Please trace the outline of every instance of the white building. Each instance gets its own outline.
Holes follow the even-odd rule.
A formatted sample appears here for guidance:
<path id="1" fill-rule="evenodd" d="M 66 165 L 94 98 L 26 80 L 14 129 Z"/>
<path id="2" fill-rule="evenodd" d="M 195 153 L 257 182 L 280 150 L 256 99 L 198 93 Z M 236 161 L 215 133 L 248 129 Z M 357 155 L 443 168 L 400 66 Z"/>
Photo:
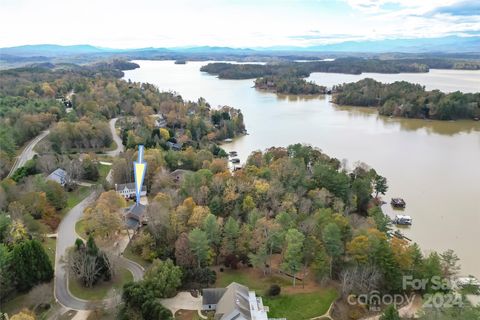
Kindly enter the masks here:
<path id="1" fill-rule="evenodd" d="M 121 195 L 126 199 L 131 199 L 136 197 L 136 194 L 135 183 L 128 183 L 126 184 L 115 184 L 115 191 Z M 142 188 L 140 196 L 146 196 L 147 192 L 146 187 L 142 185 Z"/>
<path id="2" fill-rule="evenodd" d="M 204 289 L 202 292 L 202 309 L 206 311 L 215 311 L 215 320 L 268 320 L 267 312 L 269 311 L 268 307 L 263 305 L 262 297 L 257 297 L 254 291 L 250 291 L 246 286 L 233 282 L 225 288 L 214 288 Z"/>

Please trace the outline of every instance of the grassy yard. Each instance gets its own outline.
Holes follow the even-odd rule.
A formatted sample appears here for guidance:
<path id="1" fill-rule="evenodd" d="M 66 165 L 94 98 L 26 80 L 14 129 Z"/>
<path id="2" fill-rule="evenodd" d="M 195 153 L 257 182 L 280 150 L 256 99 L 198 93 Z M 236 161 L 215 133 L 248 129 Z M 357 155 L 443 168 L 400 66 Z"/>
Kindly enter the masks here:
<path id="1" fill-rule="evenodd" d="M 78 235 L 84 239 L 87 239 L 88 237 L 85 230 L 85 221 L 82 219 L 78 221 L 77 222 L 75 226 L 75 230 Z"/>
<path id="2" fill-rule="evenodd" d="M 100 164 L 98 164 L 99 177 L 98 181 L 101 181 L 107 177 L 108 173 L 112 167 L 112 166 Z"/>
<path id="3" fill-rule="evenodd" d="M 10 316 L 20 311 L 24 308 L 32 309 L 39 303 L 38 298 L 38 291 L 36 294 L 33 289 L 28 292 L 16 295 L 13 299 L 6 301 L 7 302 L 2 301 L 0 310 L 7 313 Z M 42 302 L 51 302 L 52 308 L 54 307 L 53 288 L 53 280 L 48 283 L 42 292 Z M 42 316 L 37 318 L 42 320 Z M 41 316 L 41 314 L 37 315 Z"/>
<path id="4" fill-rule="evenodd" d="M 78 186 L 75 190 L 67 193 L 68 198 L 67 199 L 67 206 L 64 210 L 65 213 L 75 206 L 79 203 L 89 195 L 91 190 L 89 187 L 82 186 Z"/>
<path id="5" fill-rule="evenodd" d="M 42 245 L 49 257 L 50 261 L 51 261 L 53 265 L 55 262 L 56 241 L 56 239 L 55 238 L 45 238 L 45 240 L 41 242 Z"/>
<path id="6" fill-rule="evenodd" d="M 310 293 L 282 294 L 277 297 L 264 297 L 263 300 L 264 305 L 268 306 L 270 310 L 268 316 L 272 318 L 287 318 L 287 320 L 296 320 L 311 319 L 309 318 L 320 316 L 326 313 L 331 304 L 338 296 L 337 290 L 330 288 L 325 288 L 318 291 Z"/>
<path id="7" fill-rule="evenodd" d="M 250 273 L 245 271 L 252 271 L 252 269 L 244 269 L 232 270 L 228 269 L 221 272 L 217 272 L 217 278 L 216 287 L 227 287 L 230 283 L 235 282 L 242 284 L 254 290 L 258 291 L 258 294 L 262 294 L 273 284 L 277 284 L 281 287 L 290 286 L 291 282 L 290 280 L 278 275 L 271 275 L 259 277 Z"/>
<path id="8" fill-rule="evenodd" d="M 145 260 L 139 255 L 133 252 L 131 247 L 131 243 L 129 243 L 125 249 L 123 253 L 123 256 L 128 259 L 133 261 L 139 264 L 145 268 L 149 267 L 151 263 Z"/>
<path id="9" fill-rule="evenodd" d="M 325 314 L 333 301 L 338 297 L 338 293 L 334 288 L 328 287 L 322 287 L 317 284 L 311 279 L 305 283 L 305 289 L 300 282 L 293 288 L 291 279 L 281 275 L 275 274 L 264 276 L 260 270 L 251 268 L 242 268 L 244 269 L 233 270 L 227 269 L 220 273 L 217 268 L 217 281 L 214 287 L 226 287 L 232 282 L 236 282 L 244 285 L 256 291 L 257 295 L 262 296 L 264 304 L 270 308 L 270 312 L 268 314 L 270 318 L 286 318 L 289 320 L 295 320 L 308 319 Z M 276 284 L 280 286 L 282 291 L 280 295 L 276 297 L 268 297 L 264 295 L 271 284 Z"/>
<path id="10" fill-rule="evenodd" d="M 86 288 L 81 285 L 75 278 L 71 277 L 69 279 L 69 290 L 75 297 L 86 300 L 100 300 L 106 297 L 110 290 L 115 289 L 120 294 L 121 289 L 125 283 L 133 281 L 133 276 L 129 270 L 123 268 L 120 269 L 112 280 L 113 281 L 99 283 L 91 288 Z"/>

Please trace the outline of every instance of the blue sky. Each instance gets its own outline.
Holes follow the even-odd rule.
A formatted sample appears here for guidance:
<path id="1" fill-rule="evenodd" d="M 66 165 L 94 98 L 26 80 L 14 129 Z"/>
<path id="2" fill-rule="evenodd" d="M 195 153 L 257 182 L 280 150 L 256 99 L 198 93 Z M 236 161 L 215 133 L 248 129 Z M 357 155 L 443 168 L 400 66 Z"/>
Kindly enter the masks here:
<path id="1" fill-rule="evenodd" d="M 144 0 L 131 1 L 117 0 L 45 0 L 0 0 L 0 28 L 2 32 L 0 47 L 30 44 L 52 43 L 59 44 L 89 44 L 106 47 L 121 48 L 194 46 L 201 45 L 243 47 L 294 46 L 307 46 L 353 40 L 366 40 L 429 37 L 438 37 L 450 35 L 459 35 L 463 36 L 480 35 L 480 0 L 264 0 L 202 0 L 178 0 L 166 1 Z"/>

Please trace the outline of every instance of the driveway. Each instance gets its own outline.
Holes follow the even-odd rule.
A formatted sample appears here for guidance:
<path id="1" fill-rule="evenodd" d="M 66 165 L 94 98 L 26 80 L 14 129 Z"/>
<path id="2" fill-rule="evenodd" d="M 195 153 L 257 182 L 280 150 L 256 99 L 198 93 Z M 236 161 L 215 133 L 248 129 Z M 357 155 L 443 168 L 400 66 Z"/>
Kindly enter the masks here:
<path id="1" fill-rule="evenodd" d="M 68 289 L 68 282 L 65 264 L 63 259 L 67 249 L 73 245 L 78 236 L 75 230 L 75 224 L 82 217 L 84 209 L 96 199 L 98 192 L 93 190 L 90 195 L 70 210 L 61 222 L 57 231 L 57 238 L 55 262 L 54 295 L 58 302 L 62 305 L 67 308 L 78 310 L 92 310 L 98 307 L 109 307 L 118 304 L 120 297 L 116 297 L 99 301 L 86 301 L 72 296 Z M 135 281 L 141 280 L 143 277 L 144 269 L 138 264 L 123 257 L 119 257 L 118 264 L 131 272 Z"/>
<path id="2" fill-rule="evenodd" d="M 11 169 L 8 175 L 8 177 L 9 177 L 19 168 L 25 165 L 25 164 L 28 160 L 32 159 L 35 154 L 34 148 L 37 144 L 39 142 L 45 137 L 49 134 L 50 130 L 46 130 L 44 131 L 29 142 L 28 143 L 22 151 L 22 153 L 18 156 Z"/>
<path id="3" fill-rule="evenodd" d="M 175 297 L 166 299 L 161 299 L 162 305 L 170 310 L 174 315 L 179 309 L 188 310 L 202 310 L 202 297 L 200 296 L 196 298 L 191 295 L 190 292 L 179 292 Z"/>
<path id="4" fill-rule="evenodd" d="M 115 150 L 107 151 L 105 154 L 112 157 L 117 157 L 120 153 L 124 151 L 124 147 L 122 143 L 122 140 L 117 133 L 115 126 L 116 122 L 117 122 L 118 118 L 112 118 L 109 122 L 110 129 L 112 134 L 112 137 L 117 146 Z"/>

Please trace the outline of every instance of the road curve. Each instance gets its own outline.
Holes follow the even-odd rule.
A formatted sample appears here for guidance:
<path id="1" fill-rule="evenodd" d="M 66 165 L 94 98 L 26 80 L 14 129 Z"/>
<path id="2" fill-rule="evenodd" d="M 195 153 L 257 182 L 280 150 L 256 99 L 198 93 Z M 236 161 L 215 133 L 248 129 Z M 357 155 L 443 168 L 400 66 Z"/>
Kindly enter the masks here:
<path id="1" fill-rule="evenodd" d="M 98 192 L 94 189 L 90 195 L 70 210 L 61 222 L 58 228 L 55 261 L 54 295 L 57 301 L 62 305 L 67 308 L 78 310 L 92 310 L 98 307 L 112 306 L 118 302 L 119 297 L 110 298 L 98 301 L 88 301 L 77 298 L 72 295 L 68 289 L 68 281 L 65 264 L 63 259 L 65 255 L 67 248 L 73 246 L 77 236 L 75 229 L 75 224 L 82 217 L 84 209 L 96 199 Z M 125 268 L 131 272 L 135 281 L 141 280 L 143 277 L 144 269 L 138 264 L 123 257 L 119 257 L 118 265 Z"/>
<path id="2" fill-rule="evenodd" d="M 107 151 L 106 153 L 108 156 L 115 157 L 119 155 L 120 153 L 124 151 L 124 147 L 122 143 L 122 140 L 117 133 L 115 126 L 116 122 L 117 122 L 118 118 L 112 118 L 109 122 L 110 129 L 112 134 L 112 137 L 117 146 L 115 150 Z"/>
<path id="3" fill-rule="evenodd" d="M 15 161 L 7 177 L 9 177 L 19 168 L 25 165 L 25 164 L 28 160 L 32 159 L 35 154 L 33 150 L 34 148 L 37 144 L 39 142 L 45 137 L 49 134 L 49 130 L 45 130 L 40 133 L 40 134 L 30 141 L 27 144 Z"/>

